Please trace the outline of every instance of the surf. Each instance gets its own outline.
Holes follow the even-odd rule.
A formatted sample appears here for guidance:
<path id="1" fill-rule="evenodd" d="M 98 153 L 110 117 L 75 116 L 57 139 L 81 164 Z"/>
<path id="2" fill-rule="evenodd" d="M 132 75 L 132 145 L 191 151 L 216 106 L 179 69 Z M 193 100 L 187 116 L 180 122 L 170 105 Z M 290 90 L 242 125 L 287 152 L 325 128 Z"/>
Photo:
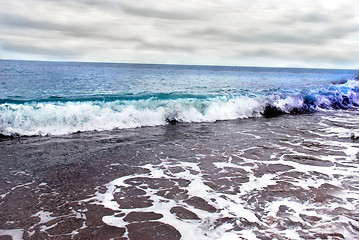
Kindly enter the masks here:
<path id="1" fill-rule="evenodd" d="M 0 106 L 0 134 L 6 136 L 29 136 L 60 135 L 86 131 L 99 131 L 165 125 L 179 122 L 188 123 L 210 122 L 258 117 L 274 117 L 284 114 L 299 114 L 325 110 L 333 110 L 355 108 L 359 106 L 359 83 L 357 79 L 352 79 L 345 82 L 332 84 L 310 89 L 303 88 L 262 90 L 263 91 L 245 91 L 241 94 L 193 94 L 176 92 L 172 93 L 150 93 L 119 95 L 109 95 L 63 98 L 59 97 L 55 98 L 24 100 L 2 99 Z"/>

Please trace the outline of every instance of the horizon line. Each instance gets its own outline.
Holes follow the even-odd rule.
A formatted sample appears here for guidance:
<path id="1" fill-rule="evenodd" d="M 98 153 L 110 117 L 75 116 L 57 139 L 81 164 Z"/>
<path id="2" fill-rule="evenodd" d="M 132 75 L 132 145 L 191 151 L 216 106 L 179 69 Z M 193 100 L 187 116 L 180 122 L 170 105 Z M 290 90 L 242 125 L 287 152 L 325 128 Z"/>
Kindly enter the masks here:
<path id="1" fill-rule="evenodd" d="M 358 69 L 348 68 L 337 68 L 315 67 L 293 67 L 271 66 L 252 66 L 248 65 L 244 66 L 236 65 L 228 65 L 206 64 L 189 64 L 167 63 L 158 63 L 136 62 L 114 62 L 108 61 L 110 62 L 102 61 L 88 61 L 66 60 L 42 60 L 20 59 L 6 59 L 0 58 L 0 61 L 16 61 L 39 62 L 43 62 L 66 63 L 86 63 L 109 64 L 115 64 L 138 65 L 158 65 L 171 66 L 196 67 L 194 66 L 203 67 L 217 67 L 240 68 L 265 68 L 269 69 L 269 68 L 292 69 L 301 69 L 324 70 L 344 70 L 359 71 L 359 67 Z"/>

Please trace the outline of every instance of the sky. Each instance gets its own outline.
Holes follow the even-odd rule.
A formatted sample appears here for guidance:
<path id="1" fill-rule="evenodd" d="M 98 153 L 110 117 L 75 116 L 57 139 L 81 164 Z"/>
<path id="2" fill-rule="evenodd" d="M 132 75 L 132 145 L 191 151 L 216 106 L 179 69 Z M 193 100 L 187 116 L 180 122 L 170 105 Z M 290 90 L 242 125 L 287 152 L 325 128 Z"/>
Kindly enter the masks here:
<path id="1" fill-rule="evenodd" d="M 348 68 L 359 69 L 359 3 L 355 0 L 189 0 L 57 0 L 0 0 L 0 59 L 115 62 L 183 64 L 216 65 L 251 66 L 340 68 Z"/>

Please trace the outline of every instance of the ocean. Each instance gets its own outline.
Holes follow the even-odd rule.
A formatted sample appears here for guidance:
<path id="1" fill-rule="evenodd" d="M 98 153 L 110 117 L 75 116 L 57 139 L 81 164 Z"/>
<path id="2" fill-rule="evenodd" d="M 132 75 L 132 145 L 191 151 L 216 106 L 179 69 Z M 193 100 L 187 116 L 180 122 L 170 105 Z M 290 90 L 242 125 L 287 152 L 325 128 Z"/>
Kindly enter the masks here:
<path id="1" fill-rule="evenodd" d="M 359 91 L 359 70 L 278 68 L 100 63 L 49 62 L 0 60 L 0 213 L 0 237 L 7 239 L 233 239 L 359 239 Z"/>

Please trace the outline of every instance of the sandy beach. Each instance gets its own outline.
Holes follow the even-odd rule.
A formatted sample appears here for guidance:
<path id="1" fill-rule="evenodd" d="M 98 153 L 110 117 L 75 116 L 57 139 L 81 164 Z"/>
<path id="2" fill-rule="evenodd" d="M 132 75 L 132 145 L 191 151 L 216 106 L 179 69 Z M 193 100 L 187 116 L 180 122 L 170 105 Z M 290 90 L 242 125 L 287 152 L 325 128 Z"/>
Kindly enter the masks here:
<path id="1" fill-rule="evenodd" d="M 327 115 L 318 114 L 288 115 L 275 118 L 264 118 L 194 124 L 180 124 L 156 127 L 150 127 L 104 132 L 89 132 L 53 137 L 6 138 L 0 141 L 1 163 L 1 201 L 0 233 L 3 239 L 62 239 L 191 239 L 216 239 L 225 238 L 248 239 L 255 237 L 262 239 L 284 238 L 327 239 L 348 239 L 356 237 L 359 229 L 357 209 L 359 205 L 358 170 L 358 160 L 359 144 L 356 138 L 348 136 L 343 138 L 328 131 L 338 123 L 328 120 Z M 356 116 L 355 111 L 345 113 Z M 333 113 L 330 119 L 339 118 Z"/>

